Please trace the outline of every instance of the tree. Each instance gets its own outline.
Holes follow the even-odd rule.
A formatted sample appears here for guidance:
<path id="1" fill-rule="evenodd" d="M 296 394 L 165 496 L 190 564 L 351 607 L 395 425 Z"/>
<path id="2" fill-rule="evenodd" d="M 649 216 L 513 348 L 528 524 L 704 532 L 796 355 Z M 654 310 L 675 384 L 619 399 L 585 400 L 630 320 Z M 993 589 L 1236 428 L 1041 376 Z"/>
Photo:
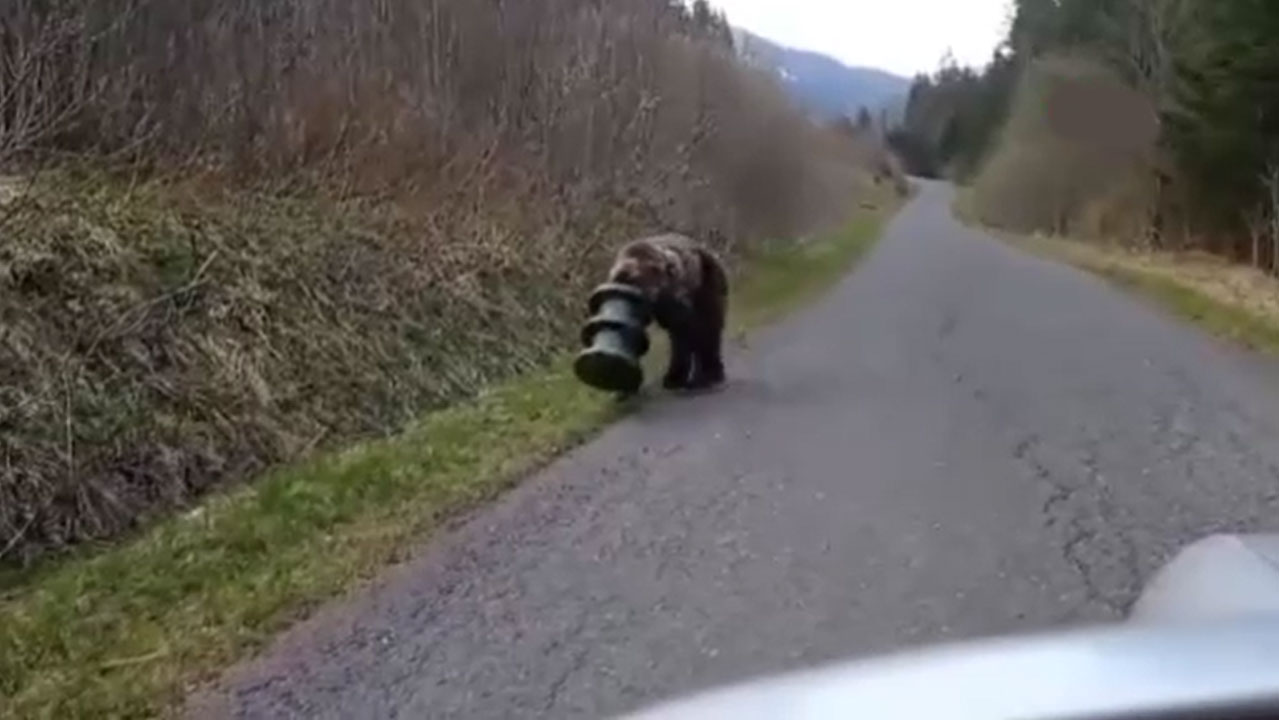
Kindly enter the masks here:
<path id="1" fill-rule="evenodd" d="M 1173 62 L 1176 81 L 1170 89 L 1171 98 L 1164 109 L 1167 140 L 1181 170 L 1193 184 L 1200 208 L 1213 223 L 1225 228 L 1241 225 L 1243 214 L 1269 198 L 1261 178 L 1268 177 L 1267 169 L 1279 162 L 1279 95 L 1275 91 L 1275 68 L 1279 68 L 1279 45 L 1273 41 L 1279 31 L 1279 6 L 1265 0 L 1235 0 L 1228 3 L 1199 3 L 1191 35 L 1185 38 Z"/>
<path id="2" fill-rule="evenodd" d="M 1001 48 L 992 57 L 990 64 L 982 71 L 958 66 L 948 56 L 935 74 L 916 76 L 908 96 L 904 120 L 888 137 L 912 173 L 928 176 L 946 170 L 959 177 L 967 177 L 978 167 L 1003 122 L 1016 76 L 1013 55 Z"/>
<path id="3" fill-rule="evenodd" d="M 1074 54 L 1102 61 L 1148 100 L 1155 114 L 1156 141 L 1149 170 L 1153 195 L 1146 200 L 1147 224 L 1157 243 L 1167 210 L 1175 209 L 1185 220 L 1221 236 L 1243 238 L 1248 228 L 1279 228 L 1259 219 L 1279 214 L 1273 193 L 1279 160 L 1279 91 L 1279 2 L 1258 0 L 1016 0 L 1008 37 L 987 67 L 979 71 L 957 67 L 948 58 L 934 74 L 917 77 L 911 87 L 904 119 L 888 136 L 913 173 L 950 172 L 961 177 L 982 163 L 1007 115 L 1014 84 L 1032 64 L 1049 55 Z M 1175 198 L 1164 191 L 1170 182 L 1182 186 Z M 1236 242 L 1231 251 L 1242 255 L 1243 242 Z"/>
<path id="4" fill-rule="evenodd" d="M 725 14 L 712 8 L 707 0 L 695 0 L 691 9 L 691 18 L 693 27 L 696 34 L 701 37 L 711 39 L 731 50 L 734 46 L 731 27 Z"/>
<path id="5" fill-rule="evenodd" d="M 863 132 L 867 132 L 871 130 L 873 125 L 873 120 L 870 112 L 868 108 L 863 106 L 858 110 L 856 125 L 859 131 Z"/>

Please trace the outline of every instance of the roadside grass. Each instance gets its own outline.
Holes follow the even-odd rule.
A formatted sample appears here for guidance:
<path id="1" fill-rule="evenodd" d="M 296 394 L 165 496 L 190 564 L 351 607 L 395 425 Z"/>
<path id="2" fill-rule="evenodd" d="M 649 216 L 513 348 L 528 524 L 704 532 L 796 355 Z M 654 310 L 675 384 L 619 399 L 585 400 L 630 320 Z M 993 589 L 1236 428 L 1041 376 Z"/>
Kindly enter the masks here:
<path id="1" fill-rule="evenodd" d="M 1008 236 L 1009 242 L 1040 256 L 1057 259 L 1093 273 L 1154 302 L 1212 334 L 1257 351 L 1279 355 L 1279 312 L 1271 302 L 1279 293 L 1279 282 L 1258 271 L 1234 265 L 1202 254 L 1144 253 L 1056 238 Z"/>
<path id="2" fill-rule="evenodd" d="M 916 189 L 912 184 L 908 197 L 902 199 L 884 193 L 873 203 L 861 206 L 852 221 L 835 235 L 779 250 L 765 250 L 759 257 L 746 257 L 747 272 L 735 280 L 734 304 L 729 322 L 729 332 L 740 334 L 751 328 L 766 324 L 807 304 L 831 287 L 873 247 L 883 229 L 884 223 L 915 195 Z"/>
<path id="3" fill-rule="evenodd" d="M 20 573 L 0 574 L 0 717 L 149 717 L 174 711 L 189 690 L 215 677 L 220 670 L 262 648 L 271 636 L 319 605 L 371 578 L 453 517 L 497 496 L 532 470 L 583 441 L 630 408 L 576 382 L 567 355 L 546 369 L 503 384 L 464 404 L 430 414 L 396 437 L 359 444 L 269 473 L 252 484 L 210 499 L 198 508 L 109 547 L 88 549 Z M 883 198 L 876 208 L 862 208 L 844 230 L 797 247 L 769 251 L 747 259 L 734 282 L 731 331 L 739 333 L 773 320 L 807 302 L 839 280 L 869 248 L 900 202 Z M 659 362 L 665 346 L 655 342 L 649 366 Z"/>
<path id="4" fill-rule="evenodd" d="M 729 332 L 739 333 L 772 321 L 808 303 L 832 285 L 872 247 L 881 228 L 882 216 L 869 214 L 855 220 L 833 238 L 825 238 L 801 245 L 788 252 L 767 254 L 758 258 L 747 258 L 751 268 L 735 285 L 736 302 Z"/>
<path id="5" fill-rule="evenodd" d="M 961 189 L 956 196 L 953 212 L 961 221 L 981 229 L 1008 243 L 1038 256 L 1064 262 L 1097 275 L 1117 286 L 1147 299 L 1212 334 L 1251 349 L 1279 356 L 1279 280 L 1256 269 L 1231 263 L 1221 258 L 1200 252 L 1143 252 L 1114 245 L 1041 235 L 1024 235 L 982 225 L 975 220 L 967 193 Z"/>

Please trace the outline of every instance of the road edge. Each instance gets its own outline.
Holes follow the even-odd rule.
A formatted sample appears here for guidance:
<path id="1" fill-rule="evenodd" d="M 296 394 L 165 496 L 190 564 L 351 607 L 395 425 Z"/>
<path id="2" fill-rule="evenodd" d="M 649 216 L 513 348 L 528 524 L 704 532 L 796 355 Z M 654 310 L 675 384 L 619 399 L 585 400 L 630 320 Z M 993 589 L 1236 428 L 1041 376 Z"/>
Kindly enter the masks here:
<path id="1" fill-rule="evenodd" d="M 1155 271 L 1148 267 L 1153 262 L 1171 269 L 1186 262 L 1173 253 L 1138 252 L 1062 237 L 1023 234 L 984 225 L 964 210 L 962 191 L 958 192 L 951 213 L 962 223 L 1014 248 L 1040 258 L 1069 265 L 1105 280 L 1112 286 L 1149 303 L 1157 309 L 1189 323 L 1215 337 L 1252 351 L 1279 358 L 1279 316 L 1270 317 L 1252 310 L 1240 303 L 1226 301 L 1203 290 L 1192 281 L 1177 277 L 1174 270 Z M 1205 263 L 1195 268 L 1199 272 L 1212 274 L 1214 265 Z"/>

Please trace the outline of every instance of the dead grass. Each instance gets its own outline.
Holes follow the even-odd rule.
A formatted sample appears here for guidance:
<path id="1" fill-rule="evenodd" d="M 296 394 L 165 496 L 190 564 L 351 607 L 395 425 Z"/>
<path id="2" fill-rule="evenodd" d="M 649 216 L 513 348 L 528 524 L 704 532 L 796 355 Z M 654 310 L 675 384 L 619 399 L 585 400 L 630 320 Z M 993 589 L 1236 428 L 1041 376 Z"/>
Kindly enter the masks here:
<path id="1" fill-rule="evenodd" d="M 82 543 L 107 541 L 189 505 L 205 493 L 344 442 L 395 433 L 413 418 L 547 362 L 570 336 L 580 298 L 620 240 L 644 232 L 679 230 L 712 244 L 732 261 L 766 237 L 794 237 L 841 220 L 849 197 L 865 196 L 882 152 L 870 136 L 844 136 L 806 121 L 771 75 L 736 64 L 721 23 L 692 17 L 685 4 L 642 0 L 537 2 L 282 0 L 265 4 L 222 0 L 87 0 L 1 3 L 0 63 L 0 177 L 42 171 L 30 193 L 0 181 L 0 565 L 24 564 Z"/>
<path id="2" fill-rule="evenodd" d="M 572 228 L 550 215 L 496 201 L 482 210 L 448 204 L 411 212 L 387 202 L 227 192 L 213 193 L 187 184 L 148 182 L 132 184 L 93 174 L 53 179 L 23 202 L 13 221 L 18 231 L 0 246 L 0 423 L 8 429 L 0 439 L 0 562 L 21 564 L 49 551 L 112 537 L 171 509 L 187 506 L 207 490 L 354 438 L 386 436 L 426 410 L 446 406 L 506 378 L 545 364 L 572 334 L 576 306 L 609 251 L 598 235 L 627 232 L 626 218 L 580 219 Z"/>
<path id="3" fill-rule="evenodd" d="M 1000 233 L 1009 242 L 1042 256 L 1061 260 L 1095 273 L 1156 302 L 1179 316 L 1191 321 L 1213 334 L 1266 353 L 1279 355 L 1279 280 L 1258 270 L 1241 266 L 1204 252 L 1162 253 L 1137 251 L 1111 244 L 1089 243 L 1039 235 L 1030 237 Z"/>
<path id="4" fill-rule="evenodd" d="M 1085 252 L 1091 251 L 1098 255 L 1104 255 L 1113 264 L 1182 284 L 1221 304 L 1235 307 L 1279 326 L 1279 280 L 1263 271 L 1229 262 L 1222 257 L 1202 251 L 1175 253 L 1136 252 L 1117 247 L 1094 248 L 1090 247 Z"/>
<path id="5" fill-rule="evenodd" d="M 401 434 L 329 453 L 274 471 L 245 489 L 223 495 L 184 515 L 164 521 L 133 540 L 98 553 L 82 547 L 77 556 L 42 563 L 37 568 L 0 577 L 0 677 L 0 717 L 143 717 L 173 709 L 191 686 L 260 648 L 271 635 L 312 608 L 369 577 L 455 513 L 491 498 L 541 462 L 581 441 L 626 408 L 574 381 L 563 357 L 548 370 L 530 373 L 481 394 L 478 399 L 426 415 Z M 754 326 L 830 287 L 861 256 L 898 202 L 890 196 L 875 211 L 864 211 L 844 230 L 798 248 L 789 246 L 754 257 L 736 276 L 732 318 L 736 330 Z"/>

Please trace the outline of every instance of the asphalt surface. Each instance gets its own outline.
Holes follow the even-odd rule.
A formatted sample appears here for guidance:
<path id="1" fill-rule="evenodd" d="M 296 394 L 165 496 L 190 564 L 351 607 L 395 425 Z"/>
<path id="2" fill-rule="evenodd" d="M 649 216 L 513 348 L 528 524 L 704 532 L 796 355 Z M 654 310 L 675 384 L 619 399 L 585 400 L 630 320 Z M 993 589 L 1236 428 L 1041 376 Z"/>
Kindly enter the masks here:
<path id="1" fill-rule="evenodd" d="M 1124 611 L 1145 579 L 1182 544 L 1212 532 L 1275 529 L 1279 499 L 1279 368 L 1200 333 L 1078 271 L 1025 255 L 951 220 L 947 186 L 927 183 L 860 269 L 816 304 L 752 338 L 729 356 L 730 383 L 714 395 L 657 398 L 590 444 L 556 463 L 354 599 L 329 608 L 282 638 L 261 659 L 230 672 L 222 689 L 191 704 L 195 715 L 262 718 L 601 718 L 727 681 L 942 640 L 1034 630 L 1114 619 Z"/>

